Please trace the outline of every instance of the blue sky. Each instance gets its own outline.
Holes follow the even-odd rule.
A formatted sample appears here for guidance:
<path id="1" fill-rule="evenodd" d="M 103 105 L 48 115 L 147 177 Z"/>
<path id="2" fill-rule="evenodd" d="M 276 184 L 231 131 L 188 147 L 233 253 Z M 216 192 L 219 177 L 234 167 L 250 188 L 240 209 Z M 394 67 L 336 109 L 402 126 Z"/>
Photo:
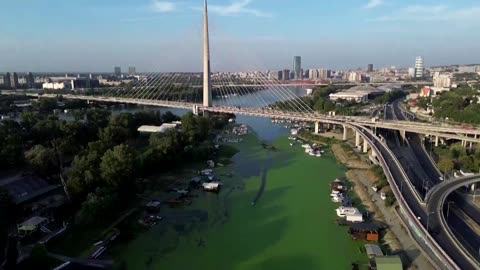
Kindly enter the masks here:
<path id="1" fill-rule="evenodd" d="M 370 62 L 377 67 L 393 65 L 403 67 L 412 66 L 416 55 L 424 56 L 427 65 L 480 63 L 480 2 L 475 0 L 242 0 L 209 0 L 212 59 L 212 66 L 215 71 L 224 70 L 278 69 L 291 68 L 294 55 L 302 55 L 304 68 L 328 67 L 338 69 L 365 67 Z M 0 71 L 111 71 L 116 64 L 123 67 L 136 66 L 138 71 L 201 71 L 202 49 L 202 0 L 16 0 L 3 2 L 0 17 Z"/>

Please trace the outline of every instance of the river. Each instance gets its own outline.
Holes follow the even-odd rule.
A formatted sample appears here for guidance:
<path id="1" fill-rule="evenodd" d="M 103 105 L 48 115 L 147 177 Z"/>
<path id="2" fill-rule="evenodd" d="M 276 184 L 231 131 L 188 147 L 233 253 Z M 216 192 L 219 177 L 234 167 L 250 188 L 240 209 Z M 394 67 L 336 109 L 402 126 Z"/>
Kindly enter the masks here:
<path id="1" fill-rule="evenodd" d="M 193 191 L 195 196 L 192 205 L 179 208 L 162 207 L 160 213 L 165 219 L 155 226 L 141 233 L 135 233 L 127 242 L 117 245 L 109 252 L 117 263 L 122 263 L 128 269 L 209 269 L 233 270 L 294 269 L 351 269 L 351 263 L 356 262 L 366 263 L 366 256 L 359 252 L 361 244 L 353 241 L 348 235 L 346 228 L 337 226 L 334 221 L 336 217 L 334 209 L 338 206 L 331 202 L 329 184 L 335 178 L 344 176 L 343 168 L 329 151 L 321 158 L 306 155 L 299 144 L 292 146 L 286 137 L 290 132 L 286 128 L 271 123 L 270 119 L 238 116 L 236 122 L 248 125 L 251 129 L 242 142 L 232 145 L 241 151 L 232 157 L 232 163 L 215 169 L 215 173 L 220 176 L 223 186 L 219 194 L 206 193 L 200 190 Z M 158 108 L 127 107 L 116 112 L 150 109 L 163 111 L 170 110 L 176 114 L 183 114 L 187 110 L 175 110 Z M 185 170 L 173 176 L 184 182 L 193 177 L 192 173 Z M 248 96 L 238 97 L 231 97 L 232 101 L 245 104 L 250 100 Z M 275 150 L 266 149 L 260 144 L 266 140 Z M 166 176 L 155 176 L 152 181 L 165 181 Z M 154 196 L 162 196 L 164 192 L 159 190 Z M 231 101 L 215 100 L 216 104 Z M 248 106 L 256 106 L 252 100 Z M 265 91 L 264 95 L 273 97 Z"/>

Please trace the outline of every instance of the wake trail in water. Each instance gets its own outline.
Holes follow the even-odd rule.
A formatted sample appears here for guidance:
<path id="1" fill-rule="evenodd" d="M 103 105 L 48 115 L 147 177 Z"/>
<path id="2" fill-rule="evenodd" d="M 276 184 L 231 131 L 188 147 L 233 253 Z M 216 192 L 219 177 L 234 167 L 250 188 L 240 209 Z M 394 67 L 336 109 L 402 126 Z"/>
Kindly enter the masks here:
<path id="1" fill-rule="evenodd" d="M 266 163 L 262 172 L 260 189 L 259 190 L 256 196 L 252 202 L 252 206 L 255 206 L 264 193 L 264 192 L 266 185 L 267 173 L 271 165 L 272 161 L 270 155 Z"/>

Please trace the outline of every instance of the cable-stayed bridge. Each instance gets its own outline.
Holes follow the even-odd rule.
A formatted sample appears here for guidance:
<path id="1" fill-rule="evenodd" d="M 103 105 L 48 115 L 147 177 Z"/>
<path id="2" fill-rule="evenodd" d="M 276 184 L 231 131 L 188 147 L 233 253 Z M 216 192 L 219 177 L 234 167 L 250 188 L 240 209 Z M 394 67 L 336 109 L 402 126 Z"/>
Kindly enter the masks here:
<path id="1" fill-rule="evenodd" d="M 321 83 L 294 82 L 290 84 L 270 78 L 266 73 L 256 72 L 244 77 L 227 73 L 211 73 L 207 4 L 205 0 L 204 21 L 204 54 L 203 73 L 184 73 L 178 72 L 141 74 L 137 80 L 115 87 L 68 93 L 63 98 L 102 102 L 121 103 L 177 108 L 192 110 L 196 113 L 214 112 L 311 122 L 315 124 L 315 132 L 319 131 L 320 124 L 334 124 L 342 127 L 345 141 L 349 131 L 354 131 L 356 147 L 363 145 L 363 150 L 366 154 L 371 149 L 371 156 L 375 157 L 384 170 L 400 207 L 402 217 L 406 219 L 406 225 L 422 251 L 440 269 L 478 269 L 479 262 L 464 250 L 450 231 L 446 228 L 447 224 L 441 223 L 443 234 L 439 236 L 433 236 L 429 233 L 428 220 L 430 214 L 425 200 L 415 190 L 397 159 L 382 139 L 377 136 L 376 129 L 387 129 L 399 131 L 405 141 L 407 132 L 417 133 L 435 138 L 437 144 L 440 137 L 462 141 L 462 145 L 467 147 L 467 143 L 480 143 L 480 129 L 451 125 L 437 125 L 417 122 L 376 120 L 360 117 L 330 116 L 319 114 L 313 110 L 307 99 L 301 98 L 306 93 L 294 87 L 322 86 Z M 440 209 L 443 205 L 443 200 L 434 206 Z M 435 198 L 441 198 L 443 193 L 434 193 Z M 47 97 L 54 97 L 58 94 L 43 94 Z M 406 188 L 402 188 L 405 182 Z"/>

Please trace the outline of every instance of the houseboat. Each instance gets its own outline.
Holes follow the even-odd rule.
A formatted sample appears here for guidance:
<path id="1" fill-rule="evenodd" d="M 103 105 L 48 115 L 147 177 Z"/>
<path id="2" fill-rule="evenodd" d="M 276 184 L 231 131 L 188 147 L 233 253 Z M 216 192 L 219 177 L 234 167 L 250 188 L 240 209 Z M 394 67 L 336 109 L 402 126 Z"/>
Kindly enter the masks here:
<path id="1" fill-rule="evenodd" d="M 205 191 L 214 192 L 218 192 L 221 186 L 221 183 L 217 182 L 212 182 L 210 183 L 203 183 L 202 185 Z"/>
<path id="2" fill-rule="evenodd" d="M 346 207 L 342 206 L 336 209 L 337 216 L 342 217 L 350 216 L 359 213 L 359 210 L 357 208 L 351 207 Z"/>

